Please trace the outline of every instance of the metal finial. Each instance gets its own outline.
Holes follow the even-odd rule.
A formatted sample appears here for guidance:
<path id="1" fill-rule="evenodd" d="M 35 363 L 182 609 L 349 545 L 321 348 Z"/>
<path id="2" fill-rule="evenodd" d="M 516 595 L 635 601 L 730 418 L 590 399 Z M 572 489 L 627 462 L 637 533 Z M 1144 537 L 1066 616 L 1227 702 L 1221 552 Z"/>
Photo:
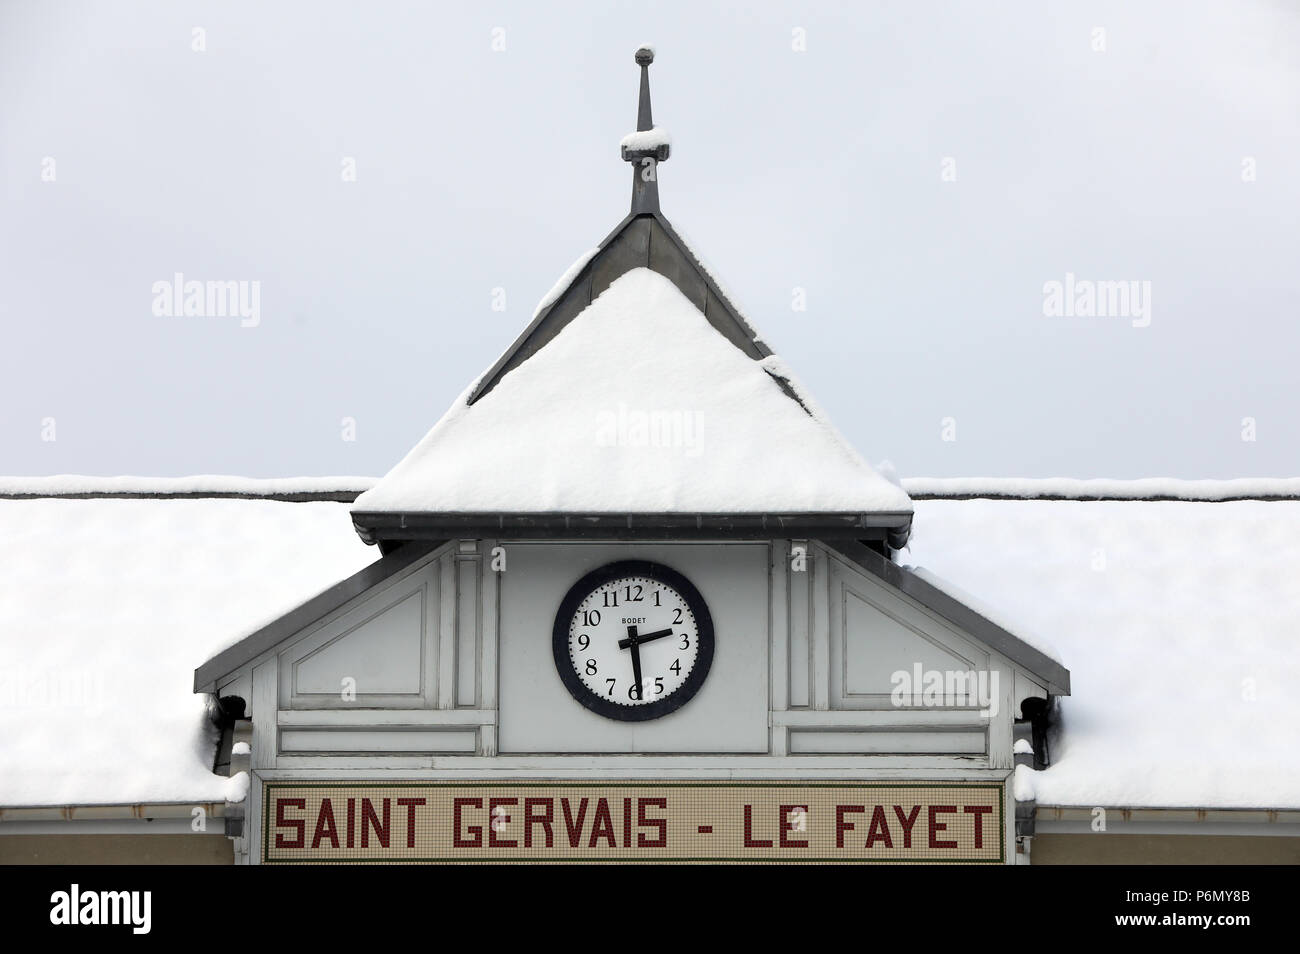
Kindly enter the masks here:
<path id="1" fill-rule="evenodd" d="M 634 213 L 659 211 L 657 179 L 657 165 L 669 157 L 670 147 L 666 135 L 656 131 L 646 138 L 633 135 L 625 137 L 621 150 L 623 159 L 633 164 L 634 175 L 632 209 Z M 643 45 L 635 52 L 635 61 L 641 70 L 638 106 L 637 133 L 649 133 L 655 129 L 652 113 L 648 69 L 655 55 L 653 46 Z"/>

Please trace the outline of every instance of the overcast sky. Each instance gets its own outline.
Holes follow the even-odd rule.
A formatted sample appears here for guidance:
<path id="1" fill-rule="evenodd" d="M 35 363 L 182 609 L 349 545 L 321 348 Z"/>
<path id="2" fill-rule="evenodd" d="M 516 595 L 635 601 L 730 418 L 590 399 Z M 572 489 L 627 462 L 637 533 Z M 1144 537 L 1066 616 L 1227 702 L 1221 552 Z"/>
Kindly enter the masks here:
<path id="1" fill-rule="evenodd" d="M 654 42 L 654 117 L 673 134 L 673 155 L 659 175 L 664 213 L 694 241 L 750 318 L 866 458 L 892 460 L 902 475 L 1233 477 L 1300 474 L 1300 2 L 745 3 L 503 4 L 216 2 L 0 2 L 0 474 L 383 474 L 515 337 L 555 279 L 626 214 L 631 182 L 616 144 L 635 124 L 638 42 Z M 260 282 L 258 319 L 155 315 L 155 284 L 185 280 Z M 1044 286 L 1136 281 L 1128 312 L 1116 318 L 1053 313 Z"/>

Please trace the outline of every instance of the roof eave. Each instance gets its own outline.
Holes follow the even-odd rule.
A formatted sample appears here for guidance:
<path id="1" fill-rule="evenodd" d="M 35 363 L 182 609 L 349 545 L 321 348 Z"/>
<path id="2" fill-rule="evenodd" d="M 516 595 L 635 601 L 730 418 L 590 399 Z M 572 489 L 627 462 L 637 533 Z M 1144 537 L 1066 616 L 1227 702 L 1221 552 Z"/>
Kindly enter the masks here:
<path id="1" fill-rule="evenodd" d="M 905 544 L 912 522 L 912 511 L 860 512 L 745 513 L 583 512 L 448 512 L 352 511 L 352 519 L 358 533 L 365 542 L 467 538 L 497 538 L 690 539 L 801 537 L 853 540 L 870 539 L 884 540 L 897 549 Z"/>
<path id="2" fill-rule="evenodd" d="M 220 680 L 272 649 L 284 639 L 302 630 L 393 575 L 407 568 L 437 548 L 440 541 L 431 541 L 401 546 L 250 634 L 232 646 L 212 657 L 195 670 L 193 688 L 196 693 L 216 691 Z"/>
<path id="3" fill-rule="evenodd" d="M 853 563 L 902 592 L 1007 658 L 1041 681 L 1051 695 L 1070 696 L 1070 673 L 1063 665 L 1030 644 L 931 584 L 906 568 L 898 565 L 861 543 L 837 539 L 826 541 L 828 545 Z"/>

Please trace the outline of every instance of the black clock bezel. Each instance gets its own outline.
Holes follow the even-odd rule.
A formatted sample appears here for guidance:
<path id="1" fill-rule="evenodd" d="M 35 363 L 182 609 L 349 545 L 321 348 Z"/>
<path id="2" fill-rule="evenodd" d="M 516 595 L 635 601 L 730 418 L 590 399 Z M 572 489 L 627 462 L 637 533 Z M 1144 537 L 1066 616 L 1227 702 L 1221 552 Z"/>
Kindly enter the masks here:
<path id="1" fill-rule="evenodd" d="M 663 564 L 636 560 L 606 564 L 588 573 L 571 586 L 559 606 L 553 627 L 553 654 L 557 672 L 572 697 L 591 712 L 617 721 L 638 722 L 660 718 L 679 709 L 693 698 L 702 686 L 711 667 L 714 653 L 714 627 L 707 605 L 696 587 L 682 574 Z M 658 580 L 681 595 L 692 612 L 696 623 L 698 652 L 691 671 L 678 689 L 665 699 L 637 706 L 624 705 L 601 697 L 584 684 L 571 663 L 569 647 L 569 627 L 580 603 L 595 589 L 614 580 L 628 576 L 643 576 Z"/>

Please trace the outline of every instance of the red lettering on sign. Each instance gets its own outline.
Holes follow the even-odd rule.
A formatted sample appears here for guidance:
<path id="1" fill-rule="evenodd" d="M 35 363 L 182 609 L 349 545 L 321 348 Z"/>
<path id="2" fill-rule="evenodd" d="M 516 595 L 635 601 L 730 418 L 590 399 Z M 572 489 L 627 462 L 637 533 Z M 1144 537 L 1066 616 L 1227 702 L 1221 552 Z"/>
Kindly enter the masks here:
<path id="1" fill-rule="evenodd" d="M 631 846 L 631 798 L 623 798 L 623 847 L 627 848 Z"/>
<path id="2" fill-rule="evenodd" d="M 937 834 L 947 829 L 947 824 L 937 822 L 937 815 L 944 813 L 957 813 L 957 807 L 950 805 L 933 805 L 928 807 L 929 831 L 929 847 L 934 848 L 954 848 L 959 845 L 956 841 L 938 841 Z"/>
<path id="3" fill-rule="evenodd" d="M 423 798 L 415 798 L 403 797 L 396 800 L 398 805 L 406 808 L 407 834 L 406 847 L 415 848 L 415 807 L 425 805 L 427 800 Z"/>
<path id="4" fill-rule="evenodd" d="M 276 821 L 277 827 L 287 827 L 293 829 L 296 833 L 292 840 L 286 839 L 282 833 L 277 832 L 275 844 L 276 848 L 300 848 L 304 847 L 305 827 L 305 821 L 298 819 L 286 819 L 284 813 L 286 806 L 295 807 L 301 810 L 305 810 L 306 800 L 301 798 L 278 799 L 276 810 Z"/>
<path id="5" fill-rule="evenodd" d="M 323 838 L 328 838 L 333 848 L 339 848 L 338 833 L 330 798 L 323 798 L 321 804 L 311 846 L 313 848 L 319 847 Z"/>
<path id="6" fill-rule="evenodd" d="M 347 798 L 347 805 L 346 847 L 350 848 L 354 847 L 355 798 Z"/>
<path id="7" fill-rule="evenodd" d="M 755 839 L 752 834 L 752 807 L 749 803 L 744 806 L 744 823 L 743 830 L 745 847 L 772 847 L 773 843 L 772 840 Z"/>
<path id="8" fill-rule="evenodd" d="M 576 849 L 579 845 L 584 821 L 588 805 L 588 799 L 584 796 L 579 803 L 576 821 L 570 813 L 570 803 L 568 798 L 562 799 L 562 807 L 564 815 L 569 846 Z"/>
<path id="9" fill-rule="evenodd" d="M 885 848 L 893 848 L 892 839 L 888 827 L 886 814 L 882 805 L 876 804 L 874 808 L 869 828 L 868 836 L 865 847 L 870 849 L 876 840 L 883 841 Z"/>
<path id="10" fill-rule="evenodd" d="M 369 847 L 369 833 L 373 826 L 379 845 L 385 848 L 389 847 L 390 835 L 390 804 L 387 798 L 381 799 L 382 809 L 382 824 L 373 804 L 369 798 L 362 798 L 361 847 Z"/>
<path id="11" fill-rule="evenodd" d="M 489 820 L 490 828 L 488 836 L 489 847 L 517 847 L 518 843 L 516 839 L 499 838 L 499 831 L 505 827 L 511 820 L 511 816 L 504 811 L 498 812 L 498 808 L 508 805 L 518 805 L 518 798 L 500 798 L 494 797 L 489 800 Z"/>
<path id="12" fill-rule="evenodd" d="M 640 827 L 651 827 L 657 829 L 658 833 L 657 837 L 652 840 L 647 838 L 644 833 L 638 831 L 637 842 L 638 847 L 657 848 L 667 848 L 667 823 L 665 818 L 649 818 L 646 814 L 646 806 L 656 806 L 667 811 L 667 798 L 655 797 L 657 798 L 638 798 L 638 823 Z"/>
<path id="13" fill-rule="evenodd" d="M 894 804 L 893 809 L 903 829 L 904 840 L 903 848 L 912 848 L 912 831 L 919 815 L 921 805 L 914 806 L 909 814 L 905 816 L 900 806 Z"/>
<path id="14" fill-rule="evenodd" d="M 612 818 L 607 799 L 603 798 L 598 799 L 595 814 L 593 820 L 593 827 L 588 846 L 590 848 L 595 848 L 598 837 L 607 839 L 611 848 L 617 848 Z"/>
<path id="15" fill-rule="evenodd" d="M 964 807 L 963 811 L 974 815 L 974 846 L 977 850 L 983 847 L 982 840 L 982 813 L 993 813 L 993 807 L 986 805 L 968 805 Z"/>
<path id="16" fill-rule="evenodd" d="M 529 797 L 524 799 L 524 847 L 532 847 L 532 827 L 536 824 L 541 826 L 545 834 L 545 847 L 549 848 L 553 847 L 553 836 L 552 823 L 554 802 L 549 798 Z M 534 812 L 538 806 L 544 806 L 544 812 Z"/>
<path id="17" fill-rule="evenodd" d="M 788 833 L 806 830 L 806 821 L 807 807 L 800 805 L 780 805 L 779 843 L 781 847 L 808 847 L 809 842 L 806 838 L 799 840 L 788 838 Z"/>
<path id="18" fill-rule="evenodd" d="M 471 837 L 464 837 L 462 833 L 462 808 L 471 806 L 480 809 L 484 806 L 481 798 L 458 797 L 453 800 L 453 845 L 459 848 L 482 847 L 482 828 L 476 825 L 466 826 L 463 830 Z"/>
<path id="19" fill-rule="evenodd" d="M 865 809 L 861 806 L 847 805 L 836 805 L 836 847 L 841 848 L 845 847 L 844 835 L 855 828 L 852 822 L 846 819 L 847 815 L 853 813 L 864 813 Z"/>

